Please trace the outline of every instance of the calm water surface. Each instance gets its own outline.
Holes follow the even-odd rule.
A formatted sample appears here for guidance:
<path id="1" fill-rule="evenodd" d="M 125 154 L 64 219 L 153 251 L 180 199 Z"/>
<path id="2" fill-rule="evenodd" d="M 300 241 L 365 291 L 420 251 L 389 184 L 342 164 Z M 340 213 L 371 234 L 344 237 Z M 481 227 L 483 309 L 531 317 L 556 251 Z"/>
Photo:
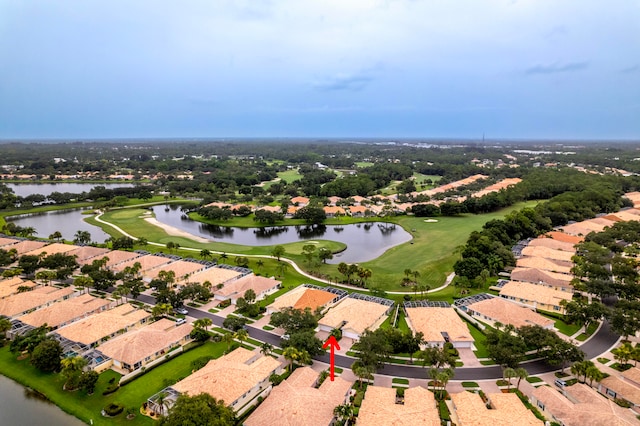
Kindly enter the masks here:
<path id="1" fill-rule="evenodd" d="M 242 245 L 259 246 L 282 244 L 307 240 L 320 239 L 336 241 L 347 244 L 347 249 L 336 255 L 329 263 L 338 263 L 342 262 L 353 263 L 369 261 L 378 257 L 390 248 L 411 240 L 412 236 L 400 226 L 379 222 L 353 224 L 340 226 L 286 226 L 259 228 L 248 228 L 228 227 L 204 224 L 190 219 L 182 213 L 179 206 L 171 205 L 170 207 L 162 206 L 154 206 L 153 210 L 158 221 L 213 241 L 218 241 Z"/>
<path id="2" fill-rule="evenodd" d="M 78 419 L 64 412 L 59 408 L 45 399 L 41 396 L 13 381 L 1 375 L 0 376 L 0 424 L 4 425 L 23 426 L 79 426 L 85 424 Z"/>
<path id="3" fill-rule="evenodd" d="M 25 197 L 31 194 L 40 194 L 46 196 L 50 195 L 53 192 L 59 192 L 63 193 L 67 192 L 77 194 L 84 192 L 88 192 L 93 188 L 97 186 L 103 186 L 111 189 L 121 187 L 133 187 L 135 184 L 127 183 L 106 183 L 102 184 L 98 183 L 39 183 L 35 184 L 31 183 L 10 183 L 6 185 L 11 188 L 17 196 Z"/>
<path id="4" fill-rule="evenodd" d="M 56 231 L 60 231 L 66 240 L 73 240 L 76 232 L 80 230 L 90 232 L 92 241 L 101 243 L 110 237 L 100 228 L 88 223 L 83 220 L 87 216 L 82 214 L 82 210 L 78 209 L 71 209 L 69 210 L 61 210 L 7 217 L 7 220 L 16 224 L 22 227 L 33 227 L 37 232 L 36 236 L 40 238 L 46 238 Z"/>

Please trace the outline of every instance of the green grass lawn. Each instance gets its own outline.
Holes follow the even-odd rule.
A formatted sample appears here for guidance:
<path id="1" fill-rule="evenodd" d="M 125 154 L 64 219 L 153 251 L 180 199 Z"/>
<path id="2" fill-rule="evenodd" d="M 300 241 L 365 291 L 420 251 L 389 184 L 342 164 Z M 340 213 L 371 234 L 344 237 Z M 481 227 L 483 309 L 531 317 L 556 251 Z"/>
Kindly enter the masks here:
<path id="1" fill-rule="evenodd" d="M 563 334 L 568 335 L 566 336 L 571 336 L 577 332 L 581 327 L 580 325 L 574 324 L 568 324 L 564 321 L 560 319 L 549 317 L 554 320 L 555 320 L 555 328 L 556 328 Z"/>
<path id="2" fill-rule="evenodd" d="M 474 345 L 476 348 L 475 354 L 477 358 L 487 358 L 488 354 L 486 349 L 485 342 L 486 339 L 483 333 L 473 325 L 470 323 L 466 322 L 468 328 L 471 334 L 474 339 Z"/>
<path id="3" fill-rule="evenodd" d="M 0 373 L 22 384 L 38 391 L 65 411 L 88 423 L 92 420 L 94 425 L 151 425 L 156 423 L 149 418 L 139 414 L 139 409 L 148 398 L 165 387 L 191 374 L 191 361 L 206 355 L 220 357 L 226 348 L 226 343 L 213 343 L 209 342 L 185 353 L 151 370 L 122 387 L 114 393 L 105 396 L 101 394 L 107 386 L 110 379 L 119 380 L 120 375 L 110 370 L 105 371 L 101 374 L 94 394 L 88 396 L 84 391 L 68 392 L 62 389 L 64 380 L 60 374 L 50 373 L 43 373 L 31 366 L 28 359 L 19 361 L 6 347 L 0 349 Z M 104 418 L 99 414 L 105 406 L 115 401 L 127 408 L 135 408 L 137 414 L 134 420 L 127 420 L 124 413 L 109 419 Z"/>
<path id="4" fill-rule="evenodd" d="M 534 384 L 535 383 L 540 383 L 544 381 L 540 378 L 536 376 L 531 376 L 526 378 L 527 382 Z"/>

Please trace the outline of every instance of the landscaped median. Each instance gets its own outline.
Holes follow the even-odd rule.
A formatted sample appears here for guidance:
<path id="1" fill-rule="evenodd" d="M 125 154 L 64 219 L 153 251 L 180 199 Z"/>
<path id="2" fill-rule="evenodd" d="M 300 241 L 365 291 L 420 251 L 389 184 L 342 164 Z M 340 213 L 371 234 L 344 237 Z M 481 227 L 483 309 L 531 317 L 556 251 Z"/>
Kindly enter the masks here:
<path id="1" fill-rule="evenodd" d="M 10 352 L 8 346 L 0 348 L 0 373 L 42 394 L 62 409 L 87 423 L 93 422 L 94 425 L 154 425 L 154 420 L 140 414 L 140 408 L 148 397 L 192 373 L 192 361 L 204 356 L 220 357 L 226 348 L 226 344 L 207 342 L 188 351 L 154 368 L 123 386 L 116 391 L 107 395 L 102 395 L 112 379 L 116 382 L 121 378 L 119 374 L 109 370 L 101 373 L 94 394 L 88 395 L 83 391 L 70 392 L 62 390 L 65 379 L 58 373 L 44 373 L 32 366 L 28 359 L 18 360 L 16 354 Z M 103 408 L 112 403 L 116 403 L 124 407 L 125 412 L 112 418 L 106 418 L 101 415 Z M 136 415 L 131 421 L 126 418 L 126 409 L 133 409 Z"/>

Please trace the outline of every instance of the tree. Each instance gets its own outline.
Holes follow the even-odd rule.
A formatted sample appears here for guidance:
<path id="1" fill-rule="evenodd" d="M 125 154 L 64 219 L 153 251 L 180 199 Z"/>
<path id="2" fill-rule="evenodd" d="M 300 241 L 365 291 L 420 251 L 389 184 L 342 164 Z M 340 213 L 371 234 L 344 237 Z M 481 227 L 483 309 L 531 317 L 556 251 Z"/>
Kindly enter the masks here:
<path id="1" fill-rule="evenodd" d="M 622 364 L 627 364 L 630 359 L 634 356 L 634 349 L 633 345 L 629 342 L 625 342 L 620 346 L 610 351 L 614 356 L 615 360 Z"/>
<path id="2" fill-rule="evenodd" d="M 519 387 L 522 379 L 526 379 L 528 378 L 528 374 L 527 370 L 521 367 L 515 369 L 516 376 L 518 379 L 517 384 L 517 388 L 519 391 Z"/>
<path id="3" fill-rule="evenodd" d="M 389 360 L 390 356 L 393 352 L 393 347 L 387 340 L 384 329 L 376 329 L 375 331 L 365 330 L 361 335 L 359 340 L 353 345 L 353 349 L 359 351 L 357 357 L 363 365 L 368 366 L 376 370 L 382 367 Z"/>
<path id="4" fill-rule="evenodd" d="M 223 336 L 222 340 L 227 343 L 227 352 L 229 351 L 231 344 L 234 340 L 234 335 L 231 333 L 225 333 Z"/>
<path id="5" fill-rule="evenodd" d="M 91 234 L 87 231 L 79 230 L 74 234 L 74 238 L 73 242 L 76 244 L 87 244 L 91 242 Z"/>
<path id="6" fill-rule="evenodd" d="M 508 367 L 515 368 L 524 357 L 527 348 L 523 339 L 519 336 L 512 334 L 514 329 L 511 325 L 506 325 L 503 330 L 492 330 L 487 333 L 486 340 L 487 351 L 489 356 L 496 364 L 500 365 L 504 368 Z"/>
<path id="7" fill-rule="evenodd" d="M 235 339 L 239 340 L 241 345 L 249 338 L 249 335 L 247 330 L 243 328 L 241 328 L 235 332 L 234 337 Z"/>
<path id="8" fill-rule="evenodd" d="M 244 298 L 248 303 L 252 303 L 255 302 L 256 298 L 256 294 L 254 290 L 252 289 L 248 289 L 244 294 Z"/>
<path id="9" fill-rule="evenodd" d="M 333 253 L 329 249 L 325 247 L 321 247 L 318 252 L 318 256 L 321 261 L 326 264 L 326 261 L 329 260 L 333 259 Z"/>
<path id="10" fill-rule="evenodd" d="M 224 401 L 216 399 L 207 393 L 203 393 L 193 396 L 189 396 L 185 394 L 180 395 L 166 417 L 162 418 L 159 422 L 159 426 L 209 425 L 212 426 L 232 426 L 236 424 L 236 418 L 232 409 L 226 406 Z"/>
<path id="11" fill-rule="evenodd" d="M 64 358 L 61 362 L 62 369 L 61 373 L 66 380 L 64 387 L 65 389 L 70 390 L 76 389 L 77 387 L 84 368 L 87 364 L 87 362 L 82 356 L 78 356 Z"/>
<path id="12" fill-rule="evenodd" d="M 503 370 L 503 377 L 507 380 L 508 384 L 508 392 L 510 389 L 511 383 L 511 379 L 517 377 L 517 373 L 516 373 L 515 369 L 508 367 Z"/>
<path id="13" fill-rule="evenodd" d="M 352 363 L 351 368 L 352 371 L 355 376 L 358 377 L 359 385 L 360 389 L 362 389 L 363 380 L 373 380 L 373 374 L 376 371 L 374 367 L 363 364 L 361 361 L 357 360 Z"/>
<path id="14" fill-rule="evenodd" d="M 283 245 L 277 245 L 275 246 L 274 246 L 271 252 L 271 255 L 277 259 L 279 262 L 282 256 L 283 257 L 286 251 Z"/>
<path id="15" fill-rule="evenodd" d="M 60 242 L 61 241 L 63 237 L 60 231 L 56 231 L 49 235 L 48 239 L 58 241 L 56 242 Z"/>
<path id="16" fill-rule="evenodd" d="M 309 265 L 311 265 L 311 263 L 314 257 L 316 250 L 316 246 L 312 244 L 304 244 L 302 248 L 303 255 L 306 259 Z"/>
<path id="17" fill-rule="evenodd" d="M 302 331 L 313 330 L 318 326 L 318 316 L 312 312 L 310 308 L 303 310 L 288 307 L 272 314 L 270 323 L 275 327 L 283 328 L 287 334 L 291 334 Z"/>
<path id="18" fill-rule="evenodd" d="M 208 340 L 210 336 L 208 332 L 205 330 L 201 328 L 193 328 L 191 332 L 190 333 L 190 337 L 197 342 L 204 342 Z"/>
<path id="19" fill-rule="evenodd" d="M 193 326 L 198 329 L 203 329 L 208 332 L 208 328 L 213 324 L 212 319 L 204 317 L 206 318 L 201 318 L 196 320 L 193 322 Z"/>
<path id="20" fill-rule="evenodd" d="M 585 360 L 580 362 L 576 362 L 572 365 L 570 370 L 573 375 L 575 375 L 578 380 L 580 380 L 580 376 L 584 376 L 584 380 L 582 382 L 584 383 L 586 380 L 586 373 L 588 368 L 594 366 L 593 362 L 589 360 Z"/>
<path id="21" fill-rule="evenodd" d="M 354 412 L 354 411 L 353 407 L 349 404 L 342 404 L 337 406 L 336 406 L 333 411 L 334 414 L 338 421 L 346 421 L 353 418 Z"/>
<path id="22" fill-rule="evenodd" d="M 83 275 L 78 277 L 74 280 L 74 285 L 77 287 L 81 287 L 87 291 L 88 292 L 89 292 L 89 288 L 93 287 L 94 284 L 94 280 L 89 276 L 87 276 Z"/>
<path id="23" fill-rule="evenodd" d="M 585 373 L 585 382 L 587 378 L 588 379 L 590 380 L 589 385 L 592 386 L 593 381 L 600 382 L 603 378 L 604 380 L 605 377 L 604 373 L 599 370 L 595 365 L 592 366 L 588 367 Z"/>
<path id="24" fill-rule="evenodd" d="M 285 273 L 289 267 L 289 264 L 283 261 L 279 261 L 276 266 L 276 269 L 278 273 L 279 278 L 280 277 L 284 276 Z"/>
<path id="25" fill-rule="evenodd" d="M 24 255 L 19 258 L 18 263 L 18 267 L 22 270 L 25 275 L 29 276 L 33 274 L 40 266 L 40 262 L 41 260 L 40 256 L 34 255 Z"/>
<path id="26" fill-rule="evenodd" d="M 547 362 L 551 365 L 560 365 L 563 373 L 568 363 L 573 362 L 582 361 L 584 358 L 584 353 L 577 346 L 572 343 L 559 338 L 558 340 L 552 343 L 544 353 Z"/>
<path id="27" fill-rule="evenodd" d="M 200 254 L 201 258 L 206 260 L 211 258 L 212 256 L 212 255 L 211 251 L 207 249 L 204 249 L 200 251 Z"/>
<path id="28" fill-rule="evenodd" d="M 260 351 L 263 355 L 268 356 L 272 353 L 273 349 L 273 347 L 270 343 L 266 342 L 265 342 L 261 345 L 261 349 Z"/>
<path id="29" fill-rule="evenodd" d="M 0 318 L 0 335 L 2 335 L 2 337 L 6 337 L 6 332 L 10 330 L 12 326 L 12 324 L 10 320 L 6 318 Z"/>
<path id="30" fill-rule="evenodd" d="M 62 348 L 57 340 L 50 338 L 45 338 L 34 348 L 31 357 L 31 364 L 42 371 L 49 372 L 54 372 L 60 370 L 60 360 L 63 352 Z"/>
<path id="31" fill-rule="evenodd" d="M 289 346 L 283 350 L 283 357 L 290 362 L 289 371 L 293 371 L 293 367 L 294 363 L 303 364 L 308 364 L 311 362 L 311 358 L 308 352 L 302 349 L 298 349 L 292 346 Z"/>
<path id="32" fill-rule="evenodd" d="M 303 219 L 306 223 L 311 224 L 319 224 L 323 223 L 326 219 L 326 214 L 322 207 L 317 207 L 308 205 L 301 208 L 296 211 L 293 217 L 295 219 Z"/>
<path id="33" fill-rule="evenodd" d="M 165 316 L 173 311 L 173 307 L 169 304 L 165 303 L 157 303 L 152 309 L 152 315 L 154 319 L 157 319 Z M 195 326 L 195 321 L 194 324 Z"/>
<path id="34" fill-rule="evenodd" d="M 96 385 L 99 378 L 99 374 L 92 370 L 81 374 L 78 384 L 79 388 L 85 390 L 89 395 L 93 394 Z"/>

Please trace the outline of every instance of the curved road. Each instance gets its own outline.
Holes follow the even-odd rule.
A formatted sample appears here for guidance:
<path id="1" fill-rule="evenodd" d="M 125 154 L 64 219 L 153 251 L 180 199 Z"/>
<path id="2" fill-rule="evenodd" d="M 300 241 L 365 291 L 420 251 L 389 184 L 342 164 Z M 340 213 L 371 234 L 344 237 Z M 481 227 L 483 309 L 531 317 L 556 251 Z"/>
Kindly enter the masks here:
<path id="1" fill-rule="evenodd" d="M 619 336 L 611 331 L 609 323 L 605 320 L 595 334 L 579 348 L 585 353 L 585 359 L 592 359 L 607 351 L 619 340 Z M 474 380 L 497 379 L 502 378 L 502 370 L 500 366 L 487 366 L 485 367 L 459 367 L 455 369 L 454 380 Z M 420 366 L 412 365 L 386 364 L 382 369 L 378 370 L 377 374 L 400 377 L 413 378 L 426 378 L 428 373 L 426 369 Z M 251 338 L 280 347 L 281 339 L 278 335 L 247 324 L 247 330 Z M 532 360 L 521 363 L 530 375 L 535 375 L 559 370 L 557 366 L 552 366 L 541 360 Z M 190 316 L 197 319 L 202 318 L 210 318 L 215 326 L 222 327 L 224 318 L 205 311 L 187 307 Z M 356 359 L 352 357 L 335 354 L 335 365 L 348 369 Z M 138 300 L 152 305 L 155 304 L 155 298 L 148 295 L 139 295 Z M 329 354 L 323 354 L 313 359 L 329 364 Z"/>

